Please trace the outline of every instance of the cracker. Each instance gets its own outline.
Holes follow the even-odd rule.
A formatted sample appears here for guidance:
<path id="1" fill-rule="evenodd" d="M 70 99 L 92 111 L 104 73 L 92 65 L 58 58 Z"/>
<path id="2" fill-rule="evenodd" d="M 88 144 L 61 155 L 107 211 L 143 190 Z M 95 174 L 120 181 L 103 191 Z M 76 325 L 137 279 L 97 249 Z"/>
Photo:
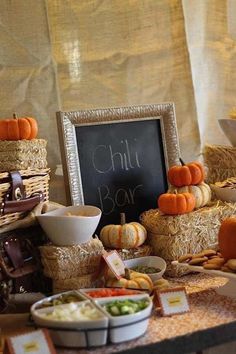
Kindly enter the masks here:
<path id="1" fill-rule="evenodd" d="M 223 258 L 211 258 L 213 259 L 209 259 L 207 263 L 209 264 L 213 264 L 223 266 L 225 263 L 225 259 Z"/>
<path id="2" fill-rule="evenodd" d="M 211 256 L 215 256 L 216 255 L 216 251 L 215 250 L 207 249 L 208 250 L 204 250 L 200 253 L 203 254 L 205 256 L 210 257 Z"/>
<path id="3" fill-rule="evenodd" d="M 187 262 L 192 259 L 192 256 L 194 255 L 190 254 L 186 254 L 184 255 L 179 257 L 178 261 L 179 263 L 183 263 Z"/>
<path id="4" fill-rule="evenodd" d="M 204 269 L 213 270 L 219 270 L 221 269 L 221 265 L 217 264 L 207 263 L 208 264 L 204 264 L 203 267 Z"/>
<path id="5" fill-rule="evenodd" d="M 221 267 L 221 271 L 226 272 L 233 273 L 233 271 L 227 266 L 225 265 Z"/>
<path id="6" fill-rule="evenodd" d="M 190 260 L 189 264 L 192 265 L 200 265 L 204 262 L 208 260 L 208 258 L 206 257 L 198 257 L 200 258 L 195 258 L 191 260 Z"/>
<path id="7" fill-rule="evenodd" d="M 206 256 L 202 253 L 204 252 L 199 252 L 201 253 L 194 254 L 192 257 L 192 259 L 205 257 Z"/>
<path id="8" fill-rule="evenodd" d="M 231 259 L 227 261 L 226 266 L 231 269 L 231 270 L 236 271 L 236 259 Z"/>

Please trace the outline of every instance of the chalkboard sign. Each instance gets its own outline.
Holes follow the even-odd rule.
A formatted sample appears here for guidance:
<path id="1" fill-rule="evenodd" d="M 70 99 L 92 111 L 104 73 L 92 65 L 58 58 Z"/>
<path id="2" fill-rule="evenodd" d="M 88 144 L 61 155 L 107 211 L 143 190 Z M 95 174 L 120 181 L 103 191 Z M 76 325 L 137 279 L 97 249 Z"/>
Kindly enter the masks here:
<path id="1" fill-rule="evenodd" d="M 148 106 L 141 106 L 90 111 L 64 112 L 58 112 L 59 132 L 63 161 L 65 175 L 68 186 L 67 192 L 69 204 L 81 204 L 94 205 L 102 209 L 102 216 L 99 228 L 106 224 L 114 223 L 118 224 L 120 220 L 120 213 L 125 212 L 127 221 L 138 220 L 139 216 L 143 211 L 157 207 L 157 199 L 159 195 L 167 190 L 167 182 L 166 171 L 171 161 L 177 163 L 179 155 L 178 143 L 173 105 L 167 104 L 163 109 L 163 105 Z M 133 113 L 130 118 L 129 112 Z M 116 118 L 119 112 L 119 119 Z"/>

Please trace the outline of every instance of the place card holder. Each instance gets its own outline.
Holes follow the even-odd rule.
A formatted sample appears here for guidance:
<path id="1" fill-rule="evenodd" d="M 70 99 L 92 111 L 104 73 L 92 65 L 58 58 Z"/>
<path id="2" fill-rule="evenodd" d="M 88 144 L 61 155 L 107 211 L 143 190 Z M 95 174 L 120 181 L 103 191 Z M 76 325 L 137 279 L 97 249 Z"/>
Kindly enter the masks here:
<path id="1" fill-rule="evenodd" d="M 3 354 L 31 353 L 31 352 L 39 354 L 56 354 L 56 351 L 48 331 L 47 329 L 40 329 L 22 334 L 7 337 L 5 340 L 4 351 L 3 349 Z"/>
<path id="2" fill-rule="evenodd" d="M 119 254 L 116 250 L 115 250 L 108 252 L 104 252 L 103 257 L 107 265 L 116 278 L 119 279 L 124 275 L 125 275 L 125 265 L 122 259 Z"/>
<path id="3" fill-rule="evenodd" d="M 190 311 L 190 309 L 186 291 L 185 287 L 177 287 L 173 288 L 169 288 L 161 290 L 156 290 L 154 294 L 154 301 L 157 307 L 158 306 L 159 306 L 161 310 L 161 314 L 164 316 L 168 316 L 172 315 L 185 313 L 189 311 Z"/>

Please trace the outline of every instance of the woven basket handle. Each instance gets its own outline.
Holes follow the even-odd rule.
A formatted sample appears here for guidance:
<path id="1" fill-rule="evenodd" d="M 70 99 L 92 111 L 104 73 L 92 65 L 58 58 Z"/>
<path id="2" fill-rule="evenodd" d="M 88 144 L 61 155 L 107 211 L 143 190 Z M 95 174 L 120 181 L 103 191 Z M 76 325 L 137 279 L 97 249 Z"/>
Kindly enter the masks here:
<path id="1" fill-rule="evenodd" d="M 0 212 L 1 216 L 7 214 L 12 213 L 29 211 L 31 210 L 44 199 L 43 193 L 40 191 L 31 195 L 30 197 L 26 197 L 25 188 L 23 184 L 22 177 L 18 171 L 13 171 L 9 173 L 11 178 L 11 188 L 7 192 L 3 201 L 1 205 Z"/>

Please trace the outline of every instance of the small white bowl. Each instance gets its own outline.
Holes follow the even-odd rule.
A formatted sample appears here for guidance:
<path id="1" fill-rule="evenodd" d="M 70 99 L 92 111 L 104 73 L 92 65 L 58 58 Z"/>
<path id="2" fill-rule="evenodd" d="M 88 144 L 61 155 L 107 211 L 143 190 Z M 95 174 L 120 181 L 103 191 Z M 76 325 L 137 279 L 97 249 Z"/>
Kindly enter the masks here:
<path id="1" fill-rule="evenodd" d="M 225 119 L 218 119 L 218 124 L 219 122 L 220 127 L 232 145 L 232 146 L 236 146 L 236 119 L 227 118 Z"/>
<path id="2" fill-rule="evenodd" d="M 165 261 L 163 258 L 156 256 L 144 256 L 146 257 L 142 257 L 131 259 L 124 261 L 126 267 L 130 269 L 131 269 L 137 266 L 143 266 L 154 267 L 160 269 L 160 272 L 154 273 L 147 273 L 147 274 L 152 280 L 154 282 L 159 279 L 161 278 L 165 271 L 167 266 Z"/>
<path id="3" fill-rule="evenodd" d="M 123 301 L 128 297 L 114 297 L 99 299 L 95 301 L 101 309 L 109 318 L 109 335 L 111 343 L 119 343 L 137 338 L 144 334 L 147 330 L 149 319 L 152 309 L 153 304 L 151 299 L 148 294 L 129 296 L 128 299 L 138 300 L 146 298 L 149 302 L 149 305 L 145 309 L 133 314 L 117 316 L 113 316 L 108 313 L 103 307 L 104 304 L 117 300 Z M 113 329 L 112 327 L 118 327 Z"/>
<path id="4" fill-rule="evenodd" d="M 82 205 L 76 206 L 63 207 L 53 211 L 37 216 L 39 223 L 53 244 L 61 246 L 65 246 L 79 244 L 87 242 L 90 240 L 97 227 L 101 217 L 101 210 L 95 206 Z"/>
<path id="5" fill-rule="evenodd" d="M 210 186 L 212 190 L 215 194 L 217 199 L 222 200 L 220 201 L 232 202 L 236 202 L 236 189 L 229 188 L 227 187 L 222 187 L 212 184 Z"/>

